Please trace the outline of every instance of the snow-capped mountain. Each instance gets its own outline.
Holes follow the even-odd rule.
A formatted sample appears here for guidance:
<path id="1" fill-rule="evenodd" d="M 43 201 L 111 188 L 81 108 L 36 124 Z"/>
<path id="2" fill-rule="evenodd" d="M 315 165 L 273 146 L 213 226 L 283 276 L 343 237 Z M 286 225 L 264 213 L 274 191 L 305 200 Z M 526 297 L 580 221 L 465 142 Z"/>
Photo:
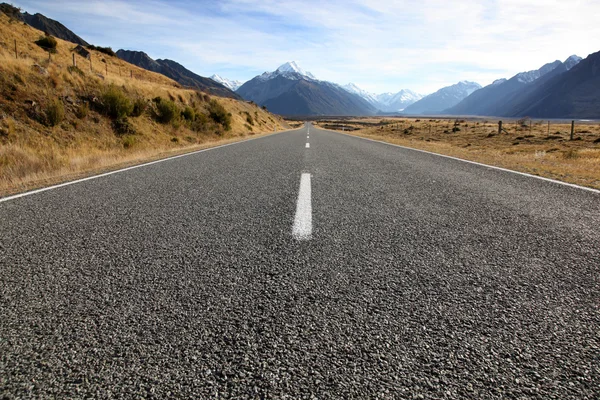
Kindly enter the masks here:
<path id="1" fill-rule="evenodd" d="M 396 93 L 385 93 L 377 95 L 378 100 L 380 105 L 380 110 L 387 112 L 398 112 L 402 111 L 407 107 L 413 104 L 423 98 L 425 96 L 412 91 L 407 89 L 403 89 Z"/>
<path id="2" fill-rule="evenodd" d="M 230 80 L 226 78 L 224 78 L 217 74 L 215 74 L 209 77 L 209 78 L 216 82 L 221 84 L 233 91 L 235 91 L 244 83 L 238 80 Z"/>
<path id="3" fill-rule="evenodd" d="M 410 90 L 404 89 L 396 93 L 391 93 L 391 92 L 379 94 L 372 93 L 364 90 L 353 83 L 348 84 L 341 87 L 351 93 L 357 94 L 381 111 L 388 112 L 397 112 L 401 111 L 408 106 L 423 98 L 423 95 L 418 94 Z"/>
<path id="4" fill-rule="evenodd" d="M 454 106 L 477 90 L 482 87 L 478 83 L 466 81 L 461 81 L 456 84 L 449 86 L 443 88 L 434 93 L 424 97 L 420 100 L 409 106 L 404 111 L 405 114 L 439 114 L 449 108 Z"/>
<path id="5" fill-rule="evenodd" d="M 530 83 L 544 75 L 550 72 L 562 64 L 559 60 L 554 61 L 554 62 L 546 64 L 537 70 L 528 71 L 519 73 L 515 76 L 517 80 L 521 83 L 526 83 L 524 84 Z"/>
<path id="6" fill-rule="evenodd" d="M 581 60 L 582 62 L 582 57 L 580 57 L 576 55 L 572 55 L 564 61 L 564 65 L 567 70 L 569 70 L 579 63 Z"/>
<path id="7" fill-rule="evenodd" d="M 291 61 L 282 65 L 272 72 L 266 72 L 243 84 L 237 91 L 245 100 L 253 101 L 262 106 L 266 106 L 270 111 L 283 115 L 300 115 L 304 116 L 319 115 L 372 115 L 378 110 L 359 95 L 351 92 L 334 83 L 319 80 L 312 74 L 304 70 L 295 62 Z"/>
<path id="8" fill-rule="evenodd" d="M 558 60 L 544 65 L 538 69 L 519 73 L 508 79 L 499 79 L 482 89 L 477 91 L 443 113 L 459 115 L 514 116 L 528 107 L 524 104 L 528 101 L 539 101 L 530 99 L 530 93 L 536 92 L 539 87 L 545 85 L 549 80 L 570 70 L 581 61 L 581 57 L 574 55 L 568 58 L 564 63 Z"/>
<path id="9" fill-rule="evenodd" d="M 297 80 L 301 79 L 312 80 L 316 80 L 315 76 L 299 67 L 295 61 L 290 61 L 280 66 L 273 72 L 266 72 L 256 77 L 264 81 L 273 79 L 280 76 L 284 77 L 291 80 Z"/>
<path id="10" fill-rule="evenodd" d="M 356 94 L 360 96 L 367 101 L 375 106 L 377 106 L 379 102 L 379 101 L 377 97 L 378 95 L 371 93 L 362 89 L 353 83 L 349 83 L 349 84 L 342 86 L 343 89 L 351 93 Z"/>

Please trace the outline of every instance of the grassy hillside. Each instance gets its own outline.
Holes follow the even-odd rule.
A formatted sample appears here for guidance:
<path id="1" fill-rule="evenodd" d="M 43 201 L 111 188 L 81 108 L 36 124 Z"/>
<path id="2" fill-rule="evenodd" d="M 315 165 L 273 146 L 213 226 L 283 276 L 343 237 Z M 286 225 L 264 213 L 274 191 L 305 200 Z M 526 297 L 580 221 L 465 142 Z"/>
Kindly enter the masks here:
<path id="1" fill-rule="evenodd" d="M 356 135 L 478 162 L 594 188 L 600 189 L 600 125 L 596 122 L 577 121 L 574 131 L 574 140 L 569 140 L 571 124 L 552 120 L 550 127 L 547 120 L 504 120 L 503 133 L 498 135 L 498 120 L 487 120 L 483 118 L 455 119 L 375 118 L 348 118 L 335 120 L 323 120 L 316 122 L 320 127 L 346 132 Z"/>
<path id="2" fill-rule="evenodd" d="M 91 60 L 75 55 L 77 67 L 72 66 L 75 44 L 57 39 L 55 52 L 49 52 L 35 43 L 45 36 L 42 32 L 0 13 L 0 195 L 23 190 L 48 183 L 179 152 L 187 151 L 219 142 L 235 140 L 248 135 L 271 132 L 287 127 L 280 117 L 271 114 L 253 104 L 235 100 L 215 97 L 197 91 L 185 89 L 169 78 L 134 66 L 114 56 L 91 50 Z M 52 39 L 45 39 L 42 45 L 52 44 Z M 16 39 L 18 58 L 15 57 L 14 44 Z"/>

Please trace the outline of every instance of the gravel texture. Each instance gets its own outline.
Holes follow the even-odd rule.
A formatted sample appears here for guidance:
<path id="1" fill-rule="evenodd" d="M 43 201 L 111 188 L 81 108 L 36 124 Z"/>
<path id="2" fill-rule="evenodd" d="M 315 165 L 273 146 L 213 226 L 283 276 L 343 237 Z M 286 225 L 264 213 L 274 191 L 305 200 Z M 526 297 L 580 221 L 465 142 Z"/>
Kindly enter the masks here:
<path id="1" fill-rule="evenodd" d="M 311 128 L 309 149 L 305 149 L 306 129 L 283 133 L 0 203 L 0 398 L 314 398 L 429 398 L 600 399 L 600 194 Z M 296 242 L 291 233 L 301 172 L 312 173 L 313 240 Z"/>

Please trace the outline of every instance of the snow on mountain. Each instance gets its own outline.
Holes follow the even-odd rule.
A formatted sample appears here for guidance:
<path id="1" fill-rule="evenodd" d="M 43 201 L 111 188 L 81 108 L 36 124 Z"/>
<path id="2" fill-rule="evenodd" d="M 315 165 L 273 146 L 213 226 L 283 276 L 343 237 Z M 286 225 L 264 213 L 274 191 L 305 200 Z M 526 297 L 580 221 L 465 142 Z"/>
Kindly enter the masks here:
<path id="1" fill-rule="evenodd" d="M 546 64 L 539 69 L 530 71 L 522 72 L 516 75 L 517 80 L 522 83 L 530 83 L 538 79 L 542 76 L 550 72 L 562 64 L 559 60 L 554 61 L 554 62 Z"/>
<path id="2" fill-rule="evenodd" d="M 498 79 L 493 82 L 492 85 L 498 85 L 503 83 L 507 81 L 507 79 L 505 78 L 500 78 L 502 79 Z"/>
<path id="3" fill-rule="evenodd" d="M 351 93 L 359 95 L 380 110 L 386 112 L 396 112 L 401 111 L 406 107 L 424 97 L 423 96 L 407 89 L 403 89 L 396 93 L 387 92 L 389 93 L 375 94 L 362 89 L 353 83 L 348 84 L 341 87 Z"/>
<path id="4" fill-rule="evenodd" d="M 238 80 L 231 80 L 222 77 L 217 74 L 215 74 L 211 76 L 210 75 L 210 79 L 223 85 L 230 89 L 230 90 L 235 91 L 244 83 Z"/>
<path id="5" fill-rule="evenodd" d="M 564 64 L 567 70 L 569 70 L 576 65 L 582 60 L 582 58 L 576 55 L 573 55 L 566 59 L 564 63 Z"/>
<path id="6" fill-rule="evenodd" d="M 359 87 L 353 83 L 349 83 L 349 84 L 342 86 L 341 87 L 345 90 L 351 93 L 356 94 L 360 96 L 364 99 L 370 103 L 376 106 L 378 102 L 377 95 L 364 90 Z"/>
<path id="7" fill-rule="evenodd" d="M 277 77 L 282 76 L 288 79 L 293 80 L 303 79 L 312 80 L 316 80 L 315 76 L 299 67 L 295 61 L 291 61 L 284 64 L 280 66 L 273 72 L 266 72 L 259 76 L 258 78 L 263 81 L 269 80 Z"/>

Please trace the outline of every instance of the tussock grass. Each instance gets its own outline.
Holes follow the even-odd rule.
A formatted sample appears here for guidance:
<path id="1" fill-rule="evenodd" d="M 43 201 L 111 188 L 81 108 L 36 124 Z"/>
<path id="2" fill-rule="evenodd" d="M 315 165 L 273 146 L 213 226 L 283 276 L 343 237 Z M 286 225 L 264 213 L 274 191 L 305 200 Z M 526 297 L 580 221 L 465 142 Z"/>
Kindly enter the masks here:
<path id="1" fill-rule="evenodd" d="M 315 123 L 323 128 L 337 130 L 360 136 L 386 141 L 392 143 L 492 165 L 590 187 L 600 189 L 600 125 L 589 122 L 576 122 L 574 141 L 569 140 L 571 124 L 551 122 L 550 133 L 548 135 L 548 120 L 504 120 L 503 128 L 507 131 L 498 135 L 498 119 L 482 119 L 376 118 L 348 118 L 335 120 L 323 120 Z"/>
<path id="2" fill-rule="evenodd" d="M 55 53 L 48 62 L 48 53 L 34 43 L 44 34 L 28 25 L 11 23 L 8 17 L 0 12 L 0 196 L 87 174 L 212 145 L 220 141 L 237 140 L 247 134 L 245 113 L 258 113 L 266 123 L 256 124 L 255 133 L 268 133 L 288 127 L 282 119 L 246 102 L 222 98 L 212 98 L 206 94 L 185 88 L 165 76 L 144 70 L 104 53 L 91 49 L 91 62 L 76 55 L 77 66 L 73 67 L 73 52 L 75 44 L 58 39 Z M 171 101 L 176 112 L 170 123 L 164 124 L 156 120 L 157 107 L 152 100 L 158 97 Z M 210 118 L 213 99 L 223 108 L 229 124 Z M 14 46 L 16 38 L 19 58 L 15 59 Z"/>

